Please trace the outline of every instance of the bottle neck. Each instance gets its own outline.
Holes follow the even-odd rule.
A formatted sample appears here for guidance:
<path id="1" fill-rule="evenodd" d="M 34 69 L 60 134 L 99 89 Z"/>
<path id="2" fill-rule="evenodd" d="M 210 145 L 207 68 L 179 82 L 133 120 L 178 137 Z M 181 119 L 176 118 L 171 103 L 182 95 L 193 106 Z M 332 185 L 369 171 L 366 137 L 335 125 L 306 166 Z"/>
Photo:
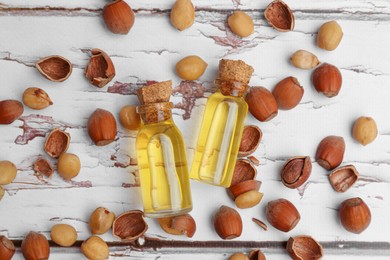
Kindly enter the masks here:
<path id="1" fill-rule="evenodd" d="M 140 115 L 142 120 L 145 125 L 156 123 L 158 123 L 166 121 L 171 120 L 172 116 L 172 112 L 171 110 L 173 106 L 171 102 L 160 102 L 158 103 L 154 103 L 142 105 L 137 107 L 137 111 Z"/>
<path id="2" fill-rule="evenodd" d="M 221 93 L 226 96 L 243 97 L 246 93 L 248 89 L 248 85 L 245 83 L 240 82 L 236 81 L 231 81 L 216 79 L 214 83 L 219 88 Z"/>

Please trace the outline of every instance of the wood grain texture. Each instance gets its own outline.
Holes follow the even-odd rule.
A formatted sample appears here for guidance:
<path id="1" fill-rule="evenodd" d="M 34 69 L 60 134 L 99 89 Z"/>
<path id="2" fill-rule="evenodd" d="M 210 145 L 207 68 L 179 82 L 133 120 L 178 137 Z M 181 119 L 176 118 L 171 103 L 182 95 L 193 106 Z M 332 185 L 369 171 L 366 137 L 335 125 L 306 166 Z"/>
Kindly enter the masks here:
<path id="1" fill-rule="evenodd" d="M 260 123 L 249 114 L 246 124 L 256 124 L 262 129 L 264 136 L 260 146 L 254 155 L 260 160 L 258 179 L 263 182 L 261 190 L 265 195 L 260 205 L 252 209 L 239 210 L 244 222 L 243 236 L 231 242 L 222 242 L 213 230 L 211 217 L 220 205 L 235 206 L 223 189 L 192 182 L 194 205 L 193 215 L 198 225 L 198 231 L 192 239 L 170 236 L 162 232 L 154 220 L 149 219 L 146 246 L 120 246 L 109 233 L 101 237 L 110 242 L 112 259 L 125 255 L 139 259 L 189 259 L 202 249 L 201 259 L 226 259 L 228 254 L 238 251 L 248 251 L 254 247 L 261 247 L 271 259 L 288 259 L 283 250 L 284 242 L 291 236 L 303 234 L 312 235 L 324 245 L 327 259 L 349 259 L 343 254 L 355 255 L 353 259 L 363 259 L 369 256 L 385 259 L 390 253 L 390 225 L 386 225 L 390 208 L 390 123 L 388 119 L 388 85 L 390 81 L 390 54 L 387 50 L 389 45 L 390 5 L 389 1 L 313 1 L 286 1 L 296 13 L 296 26 L 294 32 L 280 33 L 272 29 L 263 18 L 262 11 L 269 1 L 193 1 L 197 8 L 196 23 L 185 32 L 178 32 L 169 24 L 168 13 L 173 1 L 128 1 L 137 13 L 135 26 L 127 36 L 112 35 L 105 27 L 100 15 L 104 2 L 96 0 L 76 1 L 24 1 L 15 0 L 0 2 L 0 28 L 3 40 L 0 45 L 0 99 L 20 99 L 25 88 L 33 86 L 43 88 L 52 98 L 54 105 L 39 112 L 26 108 L 21 118 L 10 125 L 0 127 L 0 160 L 12 160 L 18 167 L 18 175 L 14 183 L 5 186 L 6 194 L 0 204 L 0 233 L 18 242 L 31 229 L 48 235 L 52 225 L 59 223 L 70 223 L 77 229 L 81 241 L 90 235 L 87 224 L 90 213 L 98 206 L 106 206 L 118 214 L 127 210 L 141 207 L 134 147 L 136 132 L 129 132 L 119 127 L 116 141 L 107 147 L 95 147 L 87 135 L 85 126 L 89 115 L 98 107 L 112 111 L 117 118 L 120 108 L 127 104 L 137 104 L 134 90 L 149 81 L 173 79 L 174 85 L 174 119 L 184 134 L 191 161 L 199 126 L 206 99 L 215 89 L 212 83 L 216 75 L 218 62 L 220 58 L 243 59 L 256 69 L 251 81 L 252 86 L 260 85 L 271 89 L 279 80 L 290 75 L 298 78 L 306 91 L 301 103 L 292 111 L 280 111 L 278 116 L 270 122 Z M 69 151 L 78 154 L 83 165 L 80 174 L 70 182 L 64 181 L 55 173 L 50 179 L 33 173 L 32 164 L 41 155 L 45 156 L 43 145 L 47 132 L 57 127 L 66 130 L 72 137 Z M 342 135 L 345 139 L 347 148 L 343 164 L 354 164 L 362 176 L 346 194 L 336 194 L 329 184 L 326 171 L 314 162 L 314 154 L 318 143 L 325 135 Z M 343 86 L 339 96 L 329 99 L 317 94 L 310 82 L 311 71 L 297 70 L 289 64 L 288 57 L 298 49 L 306 49 L 316 54 L 321 61 L 331 63 L 339 67 L 343 76 Z M 252 216 L 265 221 L 264 207 L 268 201 L 280 197 L 289 198 L 301 212 L 302 220 L 294 230 L 286 234 L 269 227 L 269 231 L 264 231 L 251 221 Z M 366 201 L 372 212 L 373 220 L 371 225 L 362 235 L 353 235 L 342 229 L 337 218 L 337 207 L 342 200 L 358 195 Z M 89 50 L 95 47 L 103 49 L 110 55 L 116 67 L 117 75 L 107 87 L 100 89 L 91 86 L 82 74 L 89 58 Z M 295 155 L 308 155 L 313 159 L 313 171 L 308 183 L 299 190 L 286 189 L 280 182 L 279 172 L 285 160 Z M 42 77 L 33 66 L 38 59 L 53 54 L 63 55 L 73 63 L 74 71 L 70 78 L 62 83 L 52 83 Z M 336 52 L 327 52 L 315 47 L 316 33 L 320 25 L 328 19 L 337 19 L 344 30 L 344 38 Z M 174 74 L 174 64 L 183 57 L 192 54 L 199 55 L 209 64 L 206 72 L 197 83 L 182 81 Z M 370 115 L 377 121 L 379 133 L 375 142 L 363 148 L 353 140 L 350 133 L 353 121 L 360 115 Z M 255 21 L 255 33 L 243 40 L 232 34 L 225 24 L 227 14 L 234 9 L 246 9 Z M 53 247 L 55 259 L 81 258 L 78 248 L 64 249 Z M 179 245 L 181 240 L 185 242 L 178 251 L 172 244 Z"/>

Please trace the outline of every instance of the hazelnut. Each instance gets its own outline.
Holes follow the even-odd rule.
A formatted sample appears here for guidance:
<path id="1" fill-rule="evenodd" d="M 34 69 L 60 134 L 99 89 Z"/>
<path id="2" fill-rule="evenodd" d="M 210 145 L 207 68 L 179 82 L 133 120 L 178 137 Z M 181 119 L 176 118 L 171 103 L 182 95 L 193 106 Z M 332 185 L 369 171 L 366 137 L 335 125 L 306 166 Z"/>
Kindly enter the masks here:
<path id="1" fill-rule="evenodd" d="M 244 193 L 243 193 L 236 197 L 235 202 L 236 206 L 241 209 L 250 208 L 255 206 L 260 203 L 261 200 L 263 196 L 263 194 L 256 190 L 251 190 Z"/>
<path id="2" fill-rule="evenodd" d="M 317 39 L 317 43 L 318 47 L 319 47 L 326 50 L 331 51 L 336 49 L 341 41 L 343 36 L 343 32 L 339 24 L 335 21 L 331 21 L 324 23 L 320 28 L 318 32 Z"/>
<path id="3" fill-rule="evenodd" d="M 115 140 L 117 130 L 116 121 L 113 115 L 109 111 L 101 109 L 96 109 L 93 114 L 89 117 L 88 124 L 88 133 L 93 142 L 98 146 L 102 146 L 107 145 L 111 143 Z"/>
<path id="4" fill-rule="evenodd" d="M 265 122 L 263 121 L 268 121 L 275 117 L 278 113 L 278 106 L 277 102 L 275 98 L 270 91 L 263 87 L 251 87 L 248 94 L 247 94 L 245 99 L 248 104 L 249 110 L 254 117 L 260 121 Z"/>
<path id="5" fill-rule="evenodd" d="M 201 76 L 202 76 L 206 69 L 208 65 L 203 59 L 198 56 L 194 55 L 193 55 L 185 57 L 178 62 L 176 64 L 176 72 L 179 77 L 185 80 L 196 80 Z"/>
<path id="6" fill-rule="evenodd" d="M 304 93 L 304 89 L 303 88 L 295 77 L 288 77 L 277 83 L 272 93 L 275 98 L 278 105 L 279 109 L 288 110 L 293 108 L 298 105 L 302 98 Z"/>
<path id="7" fill-rule="evenodd" d="M 49 177 L 53 174 L 54 170 L 50 164 L 47 160 L 43 158 L 39 158 L 39 159 L 35 161 L 33 167 L 34 171 L 40 174 L 42 174 L 48 177 Z"/>
<path id="8" fill-rule="evenodd" d="M 11 183 L 15 178 L 17 173 L 17 169 L 15 165 L 12 162 L 5 160 L 4 161 L 0 161 L 0 185 L 6 185 Z"/>
<path id="9" fill-rule="evenodd" d="M 127 34 L 133 26 L 135 20 L 134 13 L 129 5 L 125 1 L 121 0 L 116 0 L 106 4 L 103 9 L 103 18 L 105 23 L 107 27 L 112 33 L 119 34 Z"/>
<path id="10" fill-rule="evenodd" d="M 228 260 L 249 260 L 248 256 L 246 254 L 242 253 L 235 253 L 231 255 Z"/>
<path id="11" fill-rule="evenodd" d="M 121 108 L 119 116 L 120 116 L 120 121 L 123 127 L 129 130 L 137 130 L 139 129 L 141 124 L 141 120 L 140 115 L 137 113 L 136 108 L 138 107 L 129 105 Z"/>
<path id="12" fill-rule="evenodd" d="M 240 216 L 238 212 L 234 209 L 227 206 L 221 206 L 217 212 L 214 217 L 214 224 L 215 230 L 219 236 L 223 239 L 233 239 L 238 237 L 241 235 L 243 226 L 241 217 Z"/>
<path id="13" fill-rule="evenodd" d="M 257 148 L 260 143 L 262 136 L 262 132 L 260 128 L 254 125 L 248 125 L 244 127 L 241 139 L 240 148 L 239 146 L 238 156 L 247 156 L 253 153 Z"/>
<path id="14" fill-rule="evenodd" d="M 354 139 L 363 145 L 366 145 L 374 141 L 377 136 L 378 132 L 376 123 L 374 119 L 370 117 L 359 117 L 354 123 L 352 131 L 352 136 L 353 134 Z"/>
<path id="15" fill-rule="evenodd" d="M 250 251 L 249 256 L 249 260 L 266 260 L 266 258 L 262 251 L 258 249 Z"/>
<path id="16" fill-rule="evenodd" d="M 107 84 L 114 78 L 115 74 L 115 68 L 113 63 L 110 57 L 103 51 L 96 48 L 91 50 L 92 55 L 87 66 L 85 71 L 85 75 L 91 84 L 97 87 L 102 88 Z"/>
<path id="17" fill-rule="evenodd" d="M 31 231 L 27 235 L 22 242 L 21 246 L 21 250 L 23 255 L 25 259 L 32 260 L 40 260 L 49 259 L 50 252 L 50 248 L 49 243 L 45 236 L 39 233 Z"/>
<path id="18" fill-rule="evenodd" d="M 99 260 L 108 259 L 109 257 L 109 249 L 107 244 L 104 240 L 97 236 L 91 236 L 81 244 L 81 250 L 85 257 L 86 257 L 91 260 Z"/>
<path id="19" fill-rule="evenodd" d="M 346 200 L 342 202 L 339 208 L 339 216 L 342 224 L 347 231 L 354 233 L 359 234 L 365 230 L 369 225 L 371 221 L 371 213 L 369 208 L 365 202 L 360 198 L 356 197 L 352 198 Z"/>
<path id="20" fill-rule="evenodd" d="M 261 181 L 259 181 L 251 179 L 252 180 L 247 180 L 243 181 L 231 186 L 228 188 L 228 192 L 230 196 L 234 200 L 239 196 L 249 191 L 258 191 L 261 185 Z"/>
<path id="21" fill-rule="evenodd" d="M 10 240 L 6 237 L 1 235 L 0 238 L 0 259 L 5 260 L 11 260 L 15 252 L 15 247 L 12 241 Z"/>
<path id="22" fill-rule="evenodd" d="M 112 226 L 112 230 L 113 236 L 119 238 L 123 241 L 129 241 L 131 242 L 136 240 L 144 234 L 148 230 L 148 226 L 144 219 L 144 215 L 142 211 L 136 210 L 131 210 L 133 211 L 128 211 L 122 214 L 115 219 Z"/>
<path id="23" fill-rule="evenodd" d="M 332 186 L 335 191 L 340 192 L 344 192 L 346 191 L 357 181 L 359 174 L 355 167 L 352 165 L 348 165 L 336 169 L 332 171 L 329 175 L 329 179 Z"/>
<path id="24" fill-rule="evenodd" d="M 339 70 L 336 66 L 326 63 L 325 63 L 313 70 L 312 78 L 312 82 L 317 92 L 321 93 L 327 97 L 331 98 L 332 97 L 337 96 L 341 88 L 342 84 L 342 76 Z"/>
<path id="25" fill-rule="evenodd" d="M 73 245 L 76 242 L 77 238 L 77 233 L 74 227 L 70 225 L 66 224 L 57 224 L 52 227 L 50 235 L 51 239 L 57 244 L 64 247 L 69 247 Z"/>
<path id="26" fill-rule="evenodd" d="M 343 159 L 345 150 L 345 143 L 343 138 L 338 136 L 327 136 L 320 142 L 317 148 L 315 158 L 318 164 L 327 170 L 332 170 L 340 165 Z"/>
<path id="27" fill-rule="evenodd" d="M 228 17 L 228 23 L 229 27 L 233 33 L 241 37 L 247 37 L 251 35 L 254 31 L 254 24 L 252 19 L 249 15 L 242 11 L 235 11 L 233 14 Z"/>
<path id="28" fill-rule="evenodd" d="M 305 236 L 301 235 L 303 236 L 290 237 L 287 243 L 287 244 L 286 248 L 289 255 L 295 260 L 303 260 L 310 259 L 314 260 L 317 259 L 321 259 L 323 256 L 323 249 L 321 245 L 313 238 L 309 236 Z"/>
<path id="29" fill-rule="evenodd" d="M 282 231 L 287 232 L 293 229 L 297 225 L 300 220 L 300 215 L 298 211 L 294 205 L 289 201 L 285 199 L 279 199 L 268 202 L 266 209 L 266 216 L 271 225 L 276 228 Z"/>
<path id="30" fill-rule="evenodd" d="M 89 224 L 90 230 L 92 234 L 103 234 L 107 232 L 112 226 L 113 222 L 115 218 L 115 214 L 107 209 L 103 207 L 99 207 L 95 209 L 91 215 L 89 220 Z"/>
<path id="31" fill-rule="evenodd" d="M 315 67 L 320 64 L 320 62 L 316 56 L 310 52 L 303 50 L 298 50 L 291 56 L 290 60 L 293 65 L 298 68 L 303 69 L 311 69 Z"/>
<path id="32" fill-rule="evenodd" d="M 23 105 L 22 103 L 16 100 L 2 100 L 4 101 L 0 101 L 0 124 L 10 124 L 12 123 L 21 116 L 24 110 Z"/>
<path id="33" fill-rule="evenodd" d="M 310 157 L 306 156 L 300 156 L 298 157 L 294 157 L 289 159 L 284 165 L 281 172 L 281 176 L 282 182 L 286 187 L 294 189 L 299 187 L 307 181 L 310 176 L 312 168 Z"/>
<path id="34" fill-rule="evenodd" d="M 2 199 L 5 193 L 5 191 L 3 187 L 1 185 L 0 188 L 0 201 Z"/>
<path id="35" fill-rule="evenodd" d="M 193 237 L 196 231 L 196 223 L 192 216 L 188 214 L 184 214 L 184 215 L 175 216 L 171 217 L 167 217 L 158 219 L 161 228 L 166 232 L 173 235 L 181 235 L 185 234 L 188 237 Z"/>
<path id="36" fill-rule="evenodd" d="M 171 10 L 170 15 L 170 20 L 173 26 L 177 29 L 181 31 L 186 29 L 190 27 L 194 23 L 195 17 L 195 9 L 191 1 L 192 0 L 176 0 L 176 1 Z"/>
<path id="37" fill-rule="evenodd" d="M 251 164 L 249 160 L 244 159 L 240 159 L 236 161 L 236 163 L 231 183 L 231 187 L 237 184 L 246 180 L 252 180 L 256 177 L 257 171 L 255 167 Z"/>
<path id="38" fill-rule="evenodd" d="M 287 4 L 280 0 L 273 0 L 267 7 L 264 12 L 264 15 L 267 21 L 272 27 L 281 32 L 285 32 L 290 31 L 294 29 L 295 21 L 295 19 L 293 13 Z"/>
<path id="39" fill-rule="evenodd" d="M 69 146 L 70 140 L 71 138 L 69 134 L 59 129 L 55 129 L 50 132 L 50 133 L 46 139 L 44 146 L 44 149 L 46 153 L 50 156 L 54 158 L 58 158 L 62 153 L 66 152 Z"/>
<path id="40" fill-rule="evenodd" d="M 66 180 L 69 180 L 75 177 L 79 174 L 81 166 L 80 165 L 80 161 L 78 156 L 74 154 L 70 153 L 62 153 L 58 160 L 57 169 L 58 173 Z"/>
<path id="41" fill-rule="evenodd" d="M 45 108 L 53 104 L 53 102 L 45 91 L 39 88 L 33 87 L 26 89 L 23 94 L 23 101 L 24 105 L 25 105 L 32 109 L 40 110 Z"/>
<path id="42" fill-rule="evenodd" d="M 60 82 L 64 81 L 71 75 L 72 71 L 72 65 L 69 60 L 68 60 L 61 56 L 55 55 L 54 56 L 50 56 L 43 58 L 37 62 L 35 66 L 38 70 L 43 76 L 51 81 L 56 82 Z"/>

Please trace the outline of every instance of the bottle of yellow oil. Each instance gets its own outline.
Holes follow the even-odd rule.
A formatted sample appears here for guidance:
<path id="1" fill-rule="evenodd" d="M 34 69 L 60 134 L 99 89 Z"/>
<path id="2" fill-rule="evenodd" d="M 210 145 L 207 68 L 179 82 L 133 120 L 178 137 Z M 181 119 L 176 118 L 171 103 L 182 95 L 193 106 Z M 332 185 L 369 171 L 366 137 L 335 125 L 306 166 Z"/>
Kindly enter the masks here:
<path id="1" fill-rule="evenodd" d="M 249 81 L 253 71 L 252 67 L 239 60 L 221 60 L 219 66 L 219 78 L 215 82 L 218 87 L 218 91 L 209 97 L 206 105 L 190 173 L 190 178 L 218 186 L 229 187 L 231 183 L 239 148 L 244 125 L 248 110 L 248 106 L 244 98 L 247 91 Z"/>
<path id="2" fill-rule="evenodd" d="M 140 177 L 140 183 L 145 216 L 158 218 L 182 214 L 191 211 L 192 205 L 188 168 L 184 141 L 181 133 L 173 121 L 171 112 L 172 102 L 158 102 L 140 105 L 137 110 L 141 117 L 143 123 L 136 139 L 136 151 Z"/>

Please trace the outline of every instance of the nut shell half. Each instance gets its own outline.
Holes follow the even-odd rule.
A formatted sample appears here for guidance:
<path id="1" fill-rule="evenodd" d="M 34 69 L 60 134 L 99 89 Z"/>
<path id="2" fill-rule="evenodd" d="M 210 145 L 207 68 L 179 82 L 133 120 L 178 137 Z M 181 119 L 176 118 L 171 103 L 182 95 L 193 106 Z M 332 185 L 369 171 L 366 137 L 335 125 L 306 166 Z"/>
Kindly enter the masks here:
<path id="1" fill-rule="evenodd" d="M 43 58 L 36 63 L 36 67 L 41 74 L 46 78 L 54 82 L 60 82 L 64 81 L 71 75 L 72 71 L 72 65 L 69 60 L 61 56 L 55 55 L 51 56 L 50 56 Z"/>
<path id="2" fill-rule="evenodd" d="M 185 214 L 177 216 L 176 216 L 157 219 L 161 228 L 166 232 L 173 235 L 185 235 L 188 237 L 193 237 L 196 231 L 196 223 L 195 221 L 190 214 Z"/>
<path id="3" fill-rule="evenodd" d="M 303 260 L 310 259 L 314 260 L 317 259 L 321 259 L 323 256 L 323 249 L 321 245 L 313 238 L 309 236 L 301 235 L 302 236 L 290 237 L 289 239 L 286 247 L 287 251 L 292 258 L 294 260 Z"/>
<path id="4" fill-rule="evenodd" d="M 286 187 L 294 189 L 299 187 L 307 181 L 310 176 L 312 168 L 310 157 L 306 156 L 300 156 L 298 157 L 294 157 L 288 160 L 283 167 L 281 173 L 281 178 L 282 182 Z"/>
<path id="5" fill-rule="evenodd" d="M 233 186 L 241 182 L 248 180 L 252 180 L 256 177 L 257 173 L 256 169 L 249 160 L 244 159 L 240 159 L 236 161 L 236 163 L 235 168 L 233 174 L 232 181 L 230 186 Z"/>
<path id="6" fill-rule="evenodd" d="M 249 256 L 249 260 L 266 260 L 266 258 L 264 254 L 260 249 L 258 249 L 250 251 Z"/>
<path id="7" fill-rule="evenodd" d="M 103 87 L 113 79 L 115 75 L 115 68 L 113 63 L 110 57 L 103 51 L 96 48 L 91 50 L 92 55 L 85 71 L 85 75 L 92 85 L 101 88 Z"/>
<path id="8" fill-rule="evenodd" d="M 53 174 L 54 170 L 50 164 L 46 159 L 42 158 L 38 158 L 34 163 L 33 168 L 35 172 L 42 174 L 48 177 L 49 177 Z"/>
<path id="9" fill-rule="evenodd" d="M 352 165 L 348 165 L 336 169 L 332 172 L 330 173 L 329 178 L 331 184 L 334 190 L 338 192 L 344 192 L 348 190 L 358 179 L 359 174 L 355 167 Z"/>
<path id="10" fill-rule="evenodd" d="M 136 240 L 144 234 L 148 230 L 148 226 L 144 219 L 144 212 L 137 210 L 133 210 L 125 212 L 117 217 L 114 221 L 112 226 L 112 230 L 113 236 L 119 238 L 123 241 L 129 241 L 131 242 Z"/>
<path id="11" fill-rule="evenodd" d="M 44 149 L 46 153 L 50 156 L 54 158 L 59 158 L 59 157 L 62 153 L 66 152 L 69 146 L 70 140 L 71 138 L 69 134 L 59 129 L 55 129 L 50 132 L 50 133 L 47 138 L 44 145 Z"/>
<path id="12" fill-rule="evenodd" d="M 253 153 L 257 148 L 260 143 L 262 136 L 262 132 L 260 128 L 254 125 L 247 125 L 246 127 L 245 125 L 243 132 L 239 149 L 238 156 L 247 156 Z"/>
<path id="13" fill-rule="evenodd" d="M 295 18 L 292 11 L 291 10 L 287 4 L 280 0 L 274 0 L 274 1 L 270 3 L 267 7 L 264 12 L 265 17 L 268 22 L 272 27 L 281 32 L 285 32 L 293 30 L 295 25 Z"/>

